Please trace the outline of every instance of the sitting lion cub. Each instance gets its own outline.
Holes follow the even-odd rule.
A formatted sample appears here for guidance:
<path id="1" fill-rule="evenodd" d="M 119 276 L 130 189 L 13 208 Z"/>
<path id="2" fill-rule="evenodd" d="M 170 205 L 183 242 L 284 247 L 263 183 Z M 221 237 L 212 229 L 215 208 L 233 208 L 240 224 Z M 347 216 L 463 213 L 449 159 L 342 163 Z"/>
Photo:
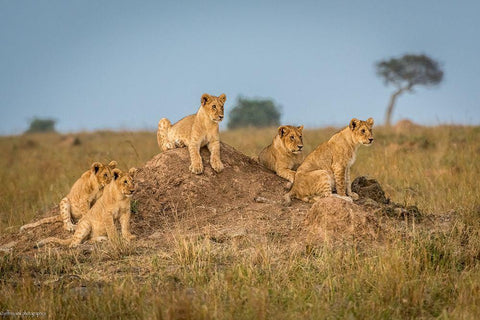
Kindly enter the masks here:
<path id="1" fill-rule="evenodd" d="M 105 185 L 109 184 L 112 178 L 112 171 L 117 165 L 117 161 L 111 161 L 107 166 L 99 162 L 94 162 L 89 170 L 82 174 L 80 178 L 74 183 L 69 193 L 61 200 L 59 205 L 60 209 L 60 214 L 55 216 L 45 218 L 35 222 L 25 225 L 20 228 L 20 231 L 24 231 L 28 229 L 37 227 L 43 224 L 63 221 L 64 227 L 67 231 L 74 231 L 76 226 L 72 223 L 72 219 L 77 220 L 87 213 L 96 200 L 101 196 Z"/>
<path id="2" fill-rule="evenodd" d="M 278 175 L 292 183 L 293 183 L 295 175 L 295 171 L 301 163 L 303 159 L 302 151 L 303 145 L 303 140 L 302 136 L 303 126 L 296 127 L 287 125 L 278 127 L 278 133 L 274 138 L 272 143 L 261 151 L 258 157 L 260 164 L 273 171 Z"/>
<path id="3" fill-rule="evenodd" d="M 329 141 L 320 145 L 310 154 L 306 158 L 297 170 L 292 188 L 285 196 L 285 204 L 289 206 L 292 196 L 304 201 L 309 202 L 315 201 L 322 197 L 331 196 L 334 188 L 338 194 L 334 195 L 349 201 L 353 199 L 358 199 L 358 195 L 351 191 L 350 176 L 350 168 L 355 160 L 357 148 L 361 145 L 370 145 L 374 141 L 372 128 L 374 121 L 371 117 L 366 121 L 358 120 L 354 118 L 350 122 L 349 126 L 332 136 Z"/>
<path id="4" fill-rule="evenodd" d="M 200 148 L 206 145 L 211 153 L 210 158 L 210 162 L 213 169 L 217 172 L 221 172 L 224 168 L 220 158 L 219 124 L 222 120 L 224 116 L 224 104 L 226 100 L 226 95 L 222 94 L 218 97 L 204 93 L 201 98 L 201 105 L 196 114 L 185 117 L 173 125 L 168 119 L 164 118 L 158 122 L 157 141 L 159 146 L 162 151 L 187 146 L 189 151 L 191 162 L 190 171 L 196 174 L 201 174 L 203 171 L 202 159 L 200 155 Z"/>
<path id="5" fill-rule="evenodd" d="M 114 221 L 119 220 L 121 227 L 121 232 L 124 239 L 130 241 L 136 237 L 130 233 L 130 207 L 131 197 L 134 191 L 133 175 L 136 169 L 132 168 L 127 174 L 118 169 L 113 169 L 113 179 L 104 189 L 103 195 L 93 206 L 80 220 L 73 236 L 69 239 L 61 239 L 53 237 L 47 238 L 42 240 L 37 243 L 37 248 L 49 243 L 57 243 L 63 245 L 69 245 L 69 247 L 75 247 L 80 244 L 83 240 L 89 236 L 92 240 L 97 241 L 104 240 L 106 234 L 109 240 L 114 242 L 118 239 L 118 235 Z"/>

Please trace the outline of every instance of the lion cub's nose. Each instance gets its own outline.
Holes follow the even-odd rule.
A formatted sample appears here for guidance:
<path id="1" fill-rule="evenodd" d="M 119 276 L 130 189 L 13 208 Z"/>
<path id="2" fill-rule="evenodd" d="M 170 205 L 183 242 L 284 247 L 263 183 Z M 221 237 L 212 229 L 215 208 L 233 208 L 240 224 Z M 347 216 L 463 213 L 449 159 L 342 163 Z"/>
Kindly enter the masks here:
<path id="1" fill-rule="evenodd" d="M 225 117 L 223 115 L 219 115 L 219 118 L 222 119 Z"/>
<path id="2" fill-rule="evenodd" d="M 373 142 L 374 139 L 373 138 L 369 138 L 369 141 L 370 143 Z"/>
<path id="3" fill-rule="evenodd" d="M 303 145 L 298 145 L 298 149 L 301 150 L 303 147 Z"/>

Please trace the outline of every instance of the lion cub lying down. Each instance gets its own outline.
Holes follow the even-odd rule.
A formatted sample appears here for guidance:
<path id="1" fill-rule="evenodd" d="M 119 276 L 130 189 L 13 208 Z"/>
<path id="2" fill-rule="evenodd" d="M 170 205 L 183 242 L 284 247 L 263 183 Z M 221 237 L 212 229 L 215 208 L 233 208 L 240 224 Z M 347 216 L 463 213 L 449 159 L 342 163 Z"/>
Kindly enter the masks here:
<path id="1" fill-rule="evenodd" d="M 260 164 L 273 171 L 279 176 L 293 183 L 295 175 L 295 171 L 301 163 L 303 159 L 302 149 L 303 147 L 303 139 L 302 134 L 303 130 L 303 126 L 296 127 L 287 125 L 278 127 L 278 132 L 271 144 L 261 151 L 258 157 Z"/>
<path id="2" fill-rule="evenodd" d="M 196 114 L 185 117 L 173 125 L 167 118 L 163 118 L 158 122 L 157 141 L 159 146 L 162 151 L 187 146 L 191 160 L 190 171 L 196 174 L 201 174 L 203 171 L 202 159 L 200 155 L 200 148 L 206 145 L 211 153 L 210 162 L 213 169 L 217 172 L 221 172 L 225 168 L 220 158 L 219 124 L 222 120 L 224 116 L 224 104 L 226 100 L 226 95 L 222 94 L 218 97 L 204 93 L 201 98 L 201 105 Z"/>
<path id="3" fill-rule="evenodd" d="M 329 141 L 320 145 L 311 153 L 306 158 L 297 170 L 292 188 L 285 196 L 285 204 L 289 206 L 292 196 L 307 202 L 313 202 L 323 197 L 332 196 L 336 196 L 349 201 L 353 199 L 358 199 L 358 195 L 351 191 L 350 176 L 350 167 L 354 163 L 357 149 L 361 145 L 365 145 L 369 146 L 374 141 L 372 128 L 374 121 L 371 117 L 366 121 L 358 120 L 354 118 L 350 122 L 349 126 L 332 136 Z M 332 194 L 334 187 L 337 194 Z"/>
<path id="4" fill-rule="evenodd" d="M 133 175 L 136 169 L 132 168 L 127 174 L 118 169 L 113 169 L 113 179 L 104 189 L 103 195 L 96 202 L 93 206 L 80 220 L 73 236 L 68 239 L 61 239 L 53 237 L 44 239 L 38 242 L 36 246 L 41 247 L 48 243 L 55 243 L 63 245 L 69 245 L 69 247 L 75 247 L 88 237 L 95 241 L 105 240 L 107 235 L 109 241 L 116 242 L 119 238 L 114 221 L 119 220 L 121 227 L 121 232 L 124 239 L 130 241 L 136 237 L 130 233 L 130 207 L 131 197 L 134 191 Z"/>
<path id="5" fill-rule="evenodd" d="M 69 193 L 61 200 L 59 205 L 60 209 L 60 214 L 55 216 L 45 218 L 35 222 L 27 224 L 21 227 L 19 231 L 25 231 L 25 230 L 37 227 L 43 224 L 63 221 L 64 227 L 67 231 L 74 231 L 76 226 L 72 223 L 72 219 L 76 221 L 85 215 L 98 198 L 102 195 L 103 189 L 112 180 L 112 170 L 116 168 L 117 162 L 112 160 L 107 166 L 99 162 L 94 162 L 89 170 L 82 174 L 80 178 L 74 183 Z"/>

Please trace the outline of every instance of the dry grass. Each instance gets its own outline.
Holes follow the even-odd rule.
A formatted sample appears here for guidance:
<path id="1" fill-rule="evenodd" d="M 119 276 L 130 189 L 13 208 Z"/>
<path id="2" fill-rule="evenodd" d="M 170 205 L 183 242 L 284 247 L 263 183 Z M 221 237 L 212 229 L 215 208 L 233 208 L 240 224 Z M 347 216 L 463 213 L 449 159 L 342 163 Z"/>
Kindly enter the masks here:
<path id="1" fill-rule="evenodd" d="M 352 169 L 352 176 L 369 175 L 380 182 L 391 199 L 406 205 L 416 205 L 429 217 L 449 212 L 456 223 L 432 233 L 412 232 L 412 237 L 389 242 L 382 246 L 368 247 L 362 249 L 325 246 L 306 252 L 279 245 L 274 239 L 254 240 L 241 236 L 228 243 L 215 242 L 208 237 L 184 237 L 182 224 L 169 240 L 152 247 L 150 241 L 138 240 L 133 247 L 102 245 L 81 248 L 77 250 L 41 249 L 35 256 L 0 252 L 0 312 L 14 311 L 45 312 L 50 319 L 75 318 L 241 319 L 366 318 L 397 319 L 413 318 L 476 319 L 480 313 L 480 183 L 480 127 L 442 127 L 414 128 L 408 132 L 389 131 L 381 128 L 375 131 L 377 142 L 370 148 L 360 147 L 356 163 Z M 98 132 L 78 134 L 80 145 L 69 144 L 59 135 L 31 135 L 0 138 L 0 178 L 3 183 L 0 207 L 0 232 L 14 232 L 18 227 L 54 205 L 61 199 L 78 176 L 94 161 L 107 162 L 115 158 L 122 168 L 140 166 L 158 152 L 154 132 Z M 255 155 L 273 139 L 275 128 L 257 130 L 240 130 L 221 133 L 222 140 L 249 155 Z M 304 132 L 307 152 L 330 137 L 336 130 L 332 128 Z"/>

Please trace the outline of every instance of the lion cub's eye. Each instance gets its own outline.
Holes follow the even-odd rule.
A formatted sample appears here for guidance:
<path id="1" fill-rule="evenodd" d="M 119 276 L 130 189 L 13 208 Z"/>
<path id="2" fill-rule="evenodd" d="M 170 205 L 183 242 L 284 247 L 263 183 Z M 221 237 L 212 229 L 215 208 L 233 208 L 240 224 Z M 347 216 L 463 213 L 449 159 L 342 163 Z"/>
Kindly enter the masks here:
<path id="1" fill-rule="evenodd" d="M 293 135 L 289 137 L 291 138 L 289 139 L 294 140 L 294 136 Z"/>
<path id="2" fill-rule="evenodd" d="M 107 178 L 109 176 L 106 174 L 104 174 L 104 177 Z"/>
<path id="3" fill-rule="evenodd" d="M 213 109 L 215 110 L 216 109 L 216 105 L 213 105 L 212 108 Z"/>
<path id="4" fill-rule="evenodd" d="M 365 133 L 365 129 L 363 129 L 362 128 L 361 133 Z"/>

